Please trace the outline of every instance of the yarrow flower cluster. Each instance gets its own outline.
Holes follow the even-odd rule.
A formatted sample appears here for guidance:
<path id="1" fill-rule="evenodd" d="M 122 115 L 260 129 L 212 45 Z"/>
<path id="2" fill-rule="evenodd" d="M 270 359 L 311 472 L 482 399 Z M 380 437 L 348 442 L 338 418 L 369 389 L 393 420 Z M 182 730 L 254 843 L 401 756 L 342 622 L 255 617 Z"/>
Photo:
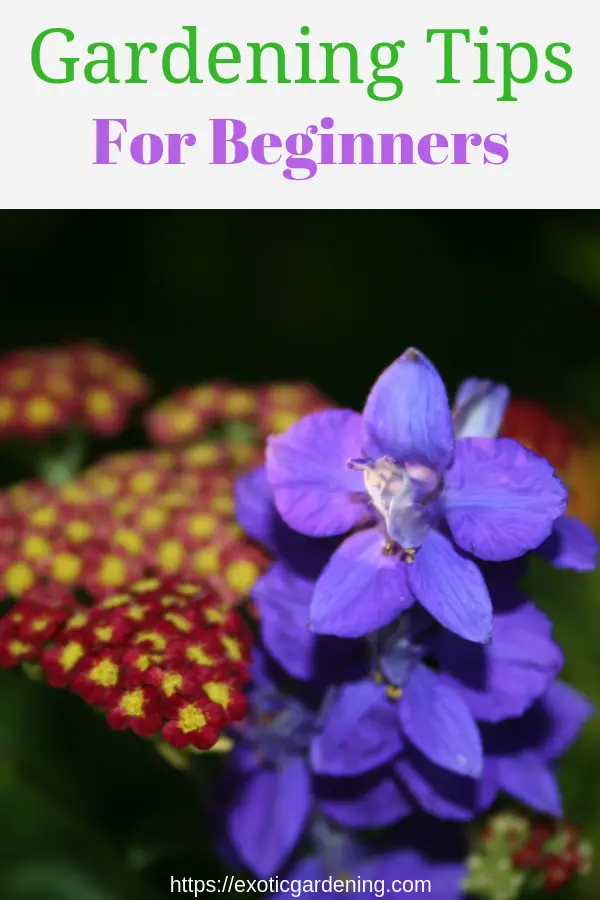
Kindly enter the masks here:
<path id="1" fill-rule="evenodd" d="M 245 715 L 247 704 L 242 689 L 248 679 L 250 634 L 239 613 L 231 609 L 206 585 L 148 578 L 129 585 L 128 589 L 85 606 L 70 590 L 53 585 L 32 587 L 0 621 L 0 666 L 7 667 L 36 663 L 51 686 L 71 689 L 87 703 L 105 712 L 109 726 L 117 730 L 130 729 L 142 737 L 157 736 L 177 748 L 211 749 L 225 727 Z"/>
<path id="2" fill-rule="evenodd" d="M 92 344 L 75 344 L 66 347 L 16 351 L 0 358 L 0 439 L 38 437 L 79 425 L 103 437 L 109 437 L 119 432 L 126 424 L 133 407 L 147 398 L 149 391 L 148 383 L 127 357 Z"/>
<path id="3" fill-rule="evenodd" d="M 217 426 L 227 423 L 245 424 L 260 441 L 264 441 L 268 435 L 282 432 L 308 413 L 329 407 L 331 403 L 311 385 L 299 383 L 281 383 L 252 386 L 236 385 L 223 381 L 212 382 L 181 390 L 155 405 L 146 415 L 145 420 L 147 433 L 155 444 L 164 446 L 183 443 L 204 437 Z"/>
<path id="4" fill-rule="evenodd" d="M 169 576 L 207 580 L 232 606 L 244 597 L 268 561 L 266 554 L 243 535 L 234 520 L 234 485 L 236 476 L 257 458 L 250 447 L 225 441 L 200 442 L 177 451 L 161 450 L 109 455 L 76 478 L 56 488 L 39 483 L 24 483 L 7 490 L 1 498 L 0 535 L 0 582 L 4 595 L 19 596 L 39 582 L 82 588 L 94 597 L 100 597 L 146 575 Z"/>
<path id="5" fill-rule="evenodd" d="M 515 900 L 525 890 L 540 890 L 551 893 L 564 886 L 576 875 L 588 875 L 591 870 L 591 847 L 582 837 L 580 830 L 567 822 L 550 823 L 540 821 L 536 822 L 522 813 L 512 812 L 503 812 L 492 815 L 486 823 L 476 844 L 468 858 L 468 874 L 466 882 L 472 892 L 488 900 Z"/>
<path id="6" fill-rule="evenodd" d="M 436 897 L 457 898 L 468 888 L 464 825 L 489 809 L 500 795 L 509 795 L 545 816 L 562 817 L 562 803 L 554 767 L 593 711 L 587 699 L 557 677 L 563 664 L 547 618 L 516 585 L 532 552 L 558 566 L 582 571 L 595 567 L 597 543 L 589 528 L 565 514 L 568 492 L 548 462 L 512 439 L 497 437 L 509 398 L 508 388 L 473 378 L 462 384 L 452 410 L 439 374 L 421 353 L 411 348 L 380 376 L 367 398 L 363 413 L 332 409 L 312 413 L 268 441 L 265 466 L 240 478 L 237 488 L 237 518 L 249 536 L 262 543 L 277 559 L 250 591 L 258 612 L 263 651 L 256 649 L 248 718 L 235 729 L 237 740 L 227 775 L 232 794 L 224 818 L 229 856 L 264 878 L 286 871 L 292 878 L 343 877 L 352 893 L 352 879 L 369 872 L 374 877 L 430 878 Z M 439 826 L 446 830 L 443 844 L 431 838 Z"/>

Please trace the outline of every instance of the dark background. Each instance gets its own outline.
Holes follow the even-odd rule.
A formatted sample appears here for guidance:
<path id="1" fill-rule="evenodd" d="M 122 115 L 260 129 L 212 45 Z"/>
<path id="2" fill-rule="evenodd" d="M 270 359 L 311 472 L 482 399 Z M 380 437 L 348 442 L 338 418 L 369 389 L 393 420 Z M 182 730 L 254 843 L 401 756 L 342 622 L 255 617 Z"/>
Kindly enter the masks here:
<path id="1" fill-rule="evenodd" d="M 161 395 L 175 388 L 218 377 L 239 381 L 308 379 L 341 404 L 360 407 L 376 374 L 411 344 L 431 357 L 453 391 L 462 377 L 480 375 L 509 383 L 515 395 L 540 399 L 562 415 L 600 425 L 600 216 L 565 212 L 539 213 L 343 212 L 0 213 L 1 350 L 91 337 L 134 355 Z M 9 900 L 145 900 L 169 895 L 170 877 L 210 877 L 216 871 L 198 799 L 184 778 L 133 735 L 110 733 L 102 721 L 72 697 L 2 671 L 0 681 L 0 898 Z M 543 570 L 534 577 L 535 598 L 553 617 L 567 656 L 565 677 L 595 698 L 600 699 L 600 578 Z M 567 814 L 600 840 L 598 769 L 600 725 L 595 721 L 569 757 L 563 775 Z M 118 442 L 135 446 L 143 439 L 135 425 Z M 590 880 L 576 895 L 597 897 L 600 881 Z M 0 477 L 4 483 L 15 477 L 15 466 L 4 462 Z"/>
<path id="2" fill-rule="evenodd" d="M 221 374 L 242 380 L 294 377 L 310 378 L 342 402 L 361 402 L 375 373 L 412 343 L 431 356 L 446 378 L 454 382 L 467 371 L 510 380 L 514 390 L 556 400 L 559 379 L 599 356 L 600 307 L 562 274 L 579 267 L 571 241 L 593 224 L 593 214 L 560 213 L 386 212 L 273 213 L 217 212 L 154 213 L 4 213 L 0 220 L 3 313 L 0 346 L 4 349 L 74 337 L 97 337 L 133 352 L 161 390 Z"/>

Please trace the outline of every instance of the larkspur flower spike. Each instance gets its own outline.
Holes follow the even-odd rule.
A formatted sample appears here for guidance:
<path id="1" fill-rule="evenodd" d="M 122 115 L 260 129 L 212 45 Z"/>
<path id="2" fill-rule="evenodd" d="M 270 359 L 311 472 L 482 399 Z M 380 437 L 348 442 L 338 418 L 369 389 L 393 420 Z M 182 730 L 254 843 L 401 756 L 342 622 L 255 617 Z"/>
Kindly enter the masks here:
<path id="1" fill-rule="evenodd" d="M 260 877 L 338 878 L 347 892 L 359 876 L 392 879 L 394 869 L 430 878 L 436 897 L 459 900 L 466 890 L 503 900 L 533 883 L 552 889 L 572 871 L 573 841 L 564 860 L 523 840 L 502 863 L 501 871 L 483 872 L 473 853 L 467 866 L 467 824 L 505 794 L 547 816 L 562 817 L 562 801 L 554 767 L 593 711 L 587 699 L 557 678 L 564 660 L 546 618 L 514 585 L 532 550 L 565 567 L 588 568 L 595 562 L 596 543 L 576 521 L 563 517 L 566 491 L 549 464 L 515 442 L 496 438 L 509 395 L 505 387 L 474 379 L 462 385 L 452 414 L 436 371 L 418 351 L 410 350 L 379 377 L 361 416 L 349 410 L 330 410 L 308 416 L 268 443 L 266 466 L 241 478 L 236 491 L 238 519 L 247 532 L 268 547 L 277 559 L 251 590 L 263 643 L 275 664 L 258 652 L 249 700 L 251 718 L 239 730 L 227 777 L 236 787 L 226 806 L 227 837 L 235 857 Z M 375 843 L 363 844 L 360 829 L 382 829 Z M 298 680 L 293 698 L 282 691 L 286 674 Z M 444 837 L 433 838 L 441 819 Z M 255 708 L 261 727 L 251 725 Z"/>

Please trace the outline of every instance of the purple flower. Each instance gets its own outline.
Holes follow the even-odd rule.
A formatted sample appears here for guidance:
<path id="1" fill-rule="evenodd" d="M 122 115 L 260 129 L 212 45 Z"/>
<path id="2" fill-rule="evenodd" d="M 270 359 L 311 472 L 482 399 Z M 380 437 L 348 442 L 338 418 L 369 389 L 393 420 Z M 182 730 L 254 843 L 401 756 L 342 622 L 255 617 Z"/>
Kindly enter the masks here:
<path id="1" fill-rule="evenodd" d="M 494 641 L 486 647 L 473 645 L 434 626 L 420 633 L 406 624 L 413 614 L 412 610 L 378 639 L 377 658 L 389 685 L 366 678 L 341 686 L 326 706 L 319 731 L 309 745 L 313 770 L 328 776 L 356 775 L 371 772 L 385 783 L 398 778 L 405 791 L 428 812 L 447 818 L 468 819 L 476 813 L 483 785 L 479 784 L 485 769 L 485 748 L 481 733 L 487 725 L 508 718 L 515 722 L 545 693 L 562 665 L 562 654 L 551 638 L 549 622 L 530 602 L 494 618 Z"/>
<path id="2" fill-rule="evenodd" d="M 397 776 L 410 784 L 412 794 L 424 810 L 437 817 L 465 821 L 491 806 L 499 792 L 504 792 L 544 814 L 560 817 L 563 813 L 560 792 L 553 769 L 553 762 L 565 752 L 593 711 L 590 703 L 575 690 L 562 682 L 556 680 L 540 699 L 520 718 L 508 719 L 496 724 L 482 724 L 481 730 L 485 757 L 483 776 L 477 782 L 432 765 L 427 759 L 410 751 L 399 758 L 393 766 Z"/>
<path id="3" fill-rule="evenodd" d="M 387 625 L 418 600 L 443 626 L 471 641 L 486 642 L 491 632 L 491 601 L 479 568 L 464 553 L 489 561 L 509 560 L 539 546 L 551 533 L 555 520 L 565 511 L 566 491 L 548 463 L 510 439 L 455 439 L 453 420 L 443 383 L 431 363 L 420 352 L 410 349 L 380 376 L 367 399 L 363 415 L 345 409 L 310 414 L 281 436 L 270 438 L 267 449 L 267 474 L 279 513 L 292 529 L 313 537 L 331 537 L 353 532 L 339 545 L 317 581 L 311 607 L 311 626 L 316 632 L 358 638 Z M 445 536 L 446 525 L 455 543 Z"/>
<path id="4" fill-rule="evenodd" d="M 307 753 L 317 713 L 300 700 L 281 693 L 270 676 L 268 660 L 255 650 L 253 666 L 253 684 L 249 698 L 249 716 L 237 726 L 238 742 L 230 758 L 230 777 L 237 776 L 233 799 L 227 813 L 227 836 L 240 860 L 260 877 L 269 877 L 281 868 L 300 839 L 312 808 L 311 776 L 307 761 Z"/>
<path id="5" fill-rule="evenodd" d="M 311 757 L 315 771 L 332 776 L 361 775 L 395 758 L 407 740 L 436 765 L 478 778 L 483 766 L 480 735 L 474 721 L 491 722 L 521 716 L 547 689 L 562 667 L 562 653 L 551 637 L 551 626 L 546 616 L 514 589 L 494 586 L 494 593 L 502 595 L 504 611 L 494 616 L 494 639 L 486 646 L 474 644 L 440 628 L 425 612 L 415 607 L 370 640 L 373 661 L 365 676 L 342 685 L 321 714 L 321 731 L 311 743 Z M 310 633 L 305 624 L 314 584 L 277 563 L 256 583 L 252 595 L 261 612 L 262 635 L 268 650 L 284 669 L 296 677 L 314 680 L 320 673 L 317 650 L 321 637 Z M 345 673 L 359 642 L 341 640 L 329 648 L 331 662 L 339 663 Z M 372 679 L 381 673 L 389 687 Z"/>
<path id="6" fill-rule="evenodd" d="M 472 378 L 461 383 L 456 396 L 453 417 L 457 438 L 479 437 L 496 438 L 500 432 L 503 418 L 510 396 L 507 386 L 480 379 Z M 595 569 L 597 562 L 598 542 L 592 530 L 586 525 L 573 517 L 563 516 L 555 522 L 551 535 L 536 549 L 538 554 L 544 557 L 555 567 L 580 571 L 589 571 Z"/>
<path id="7" fill-rule="evenodd" d="M 343 893 L 347 897 L 365 897 L 364 882 L 371 882 L 370 894 L 381 897 L 392 891 L 392 885 L 404 882 L 406 891 L 429 893 L 440 900 L 458 900 L 461 896 L 461 884 L 466 872 L 464 861 L 465 851 L 463 835 L 441 829 L 438 823 L 411 819 L 389 833 L 381 845 L 368 843 L 357 836 L 333 826 L 322 818 L 317 818 L 311 827 L 312 850 L 285 873 L 287 879 L 300 887 L 306 882 L 310 882 L 310 893 L 317 898 L 330 897 L 332 893 Z M 280 900 L 290 896 L 288 892 L 274 895 Z"/>
<path id="8" fill-rule="evenodd" d="M 397 782 L 382 783 L 381 779 L 344 777 L 336 784 L 330 777 L 316 777 L 310 764 L 310 746 L 319 725 L 318 704 L 283 693 L 269 671 L 269 661 L 255 650 L 253 687 L 250 692 L 248 718 L 236 727 L 238 741 L 230 757 L 227 775 L 230 786 L 230 796 L 226 816 L 227 837 L 237 858 L 260 877 L 270 877 L 281 869 L 299 843 L 310 817 L 319 808 L 340 825 L 357 828 L 387 827 L 413 812 L 415 804 Z M 353 774 L 342 771 L 343 777 Z"/>
<path id="9" fill-rule="evenodd" d="M 315 635 L 308 627 L 308 614 L 316 580 L 299 575 L 280 562 L 275 562 L 265 574 L 258 579 L 251 591 L 252 598 L 260 611 L 260 628 L 262 642 L 269 653 L 288 674 L 302 681 L 316 680 L 322 683 L 332 683 L 360 675 L 366 668 L 368 661 L 364 640 L 345 639 L 327 635 Z"/>
<path id="10" fill-rule="evenodd" d="M 554 761 L 565 753 L 593 712 L 593 705 L 572 687 L 561 681 L 556 681 L 539 701 L 520 719 L 507 721 L 486 727 L 483 734 L 486 756 L 486 766 L 484 776 L 486 800 L 491 803 L 500 790 L 542 813 L 557 817 L 563 816 L 560 791 L 553 768 Z"/>

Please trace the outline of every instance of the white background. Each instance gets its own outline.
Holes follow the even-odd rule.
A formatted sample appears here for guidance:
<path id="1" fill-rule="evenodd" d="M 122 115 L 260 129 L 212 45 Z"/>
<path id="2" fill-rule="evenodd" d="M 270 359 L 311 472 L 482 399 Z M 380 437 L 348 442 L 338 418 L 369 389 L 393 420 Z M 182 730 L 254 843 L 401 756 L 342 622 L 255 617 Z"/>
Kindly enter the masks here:
<path id="1" fill-rule="evenodd" d="M 599 5 L 588 0 L 503 0 L 463 0 L 422 2 L 335 0 L 306 0 L 301 5 L 278 0 L 230 0 L 212 3 L 187 0 L 5 0 L 0 11 L 2 133 L 0 143 L 0 206 L 9 208 L 597 208 L 600 191 L 598 168 L 600 53 Z M 283 137 L 325 117 L 332 116 L 340 132 L 409 132 L 417 139 L 428 132 L 507 133 L 511 158 L 505 165 L 327 166 L 309 181 L 289 182 L 283 177 L 283 165 L 262 166 L 250 161 L 238 166 L 211 166 L 211 117 L 234 117 L 246 121 L 249 133 L 274 132 Z M 221 40 L 236 43 L 278 41 L 291 50 L 296 40 L 352 42 L 361 50 L 362 77 L 370 78 L 369 51 L 376 42 L 406 40 L 397 69 L 405 84 L 400 99 L 382 104 L 368 98 L 365 85 L 282 85 L 214 84 L 206 72 L 207 48 Z M 145 58 L 148 85 L 90 85 L 82 78 L 87 44 L 106 40 L 117 48 L 117 73 L 127 78 L 128 59 L 124 41 L 152 41 L 161 46 L 186 37 L 181 25 L 198 25 L 200 84 L 171 85 L 162 78 L 159 54 Z M 500 78 L 500 53 L 494 43 L 529 41 L 540 53 L 540 73 L 533 83 L 515 87 L 519 102 L 497 102 L 501 85 L 474 85 L 478 54 L 474 47 L 457 45 L 456 72 L 465 79 L 460 85 L 437 85 L 442 73 L 441 45 L 426 45 L 426 28 L 471 28 L 473 42 L 481 25 L 489 26 L 491 76 Z M 194 132 L 199 144 L 187 150 L 185 166 L 139 166 L 123 152 L 115 166 L 94 166 L 94 118 L 127 118 L 130 132 Z M 60 72 L 59 55 L 82 56 L 74 84 L 49 85 L 36 78 L 31 65 L 31 46 L 38 33 L 51 26 L 69 28 L 77 36 L 64 55 L 60 38 L 46 57 Z M 544 47 L 559 40 L 570 44 L 574 75 L 567 85 L 549 85 L 544 79 Z M 310 39 L 299 35 L 302 24 L 311 27 Z"/>

